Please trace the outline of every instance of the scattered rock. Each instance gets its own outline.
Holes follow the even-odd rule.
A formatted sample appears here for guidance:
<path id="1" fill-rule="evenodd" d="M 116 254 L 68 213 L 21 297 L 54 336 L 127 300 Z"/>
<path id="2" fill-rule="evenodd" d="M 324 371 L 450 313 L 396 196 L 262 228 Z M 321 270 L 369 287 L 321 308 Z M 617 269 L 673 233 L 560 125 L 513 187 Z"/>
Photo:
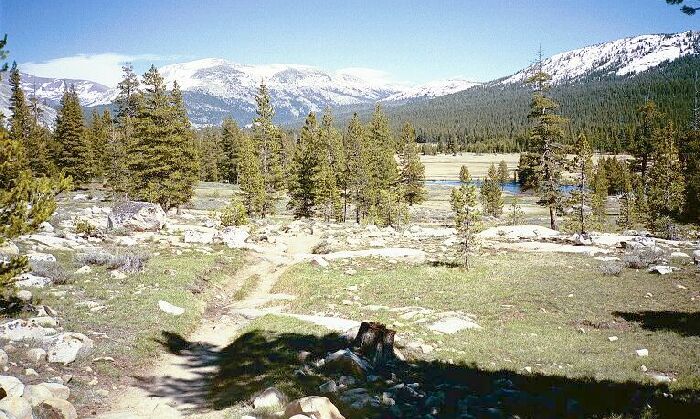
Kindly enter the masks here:
<path id="1" fill-rule="evenodd" d="M 229 248 L 242 248 L 246 246 L 246 240 L 249 236 L 249 232 L 241 228 L 235 227 L 227 227 L 219 233 L 222 240 Z"/>
<path id="2" fill-rule="evenodd" d="M 48 361 L 51 363 L 59 363 L 68 364 L 74 362 L 78 356 L 84 356 L 90 353 L 93 348 L 93 341 L 85 335 L 80 333 L 64 332 L 54 337 L 46 338 L 49 347 L 48 352 Z"/>
<path id="3" fill-rule="evenodd" d="M 253 405 L 255 409 L 266 408 L 282 407 L 286 404 L 288 399 L 284 393 L 274 387 L 269 387 L 260 394 L 253 399 Z"/>
<path id="4" fill-rule="evenodd" d="M 33 252 L 27 254 L 27 259 L 31 262 L 56 262 L 56 257 L 51 254 L 45 253 Z"/>
<path id="5" fill-rule="evenodd" d="M 77 419 L 78 416 L 75 407 L 69 402 L 65 400 L 57 398 L 52 398 L 43 401 L 40 405 L 35 408 L 36 415 L 40 418 L 63 419 Z"/>
<path id="6" fill-rule="evenodd" d="M 641 365 L 640 369 L 641 369 L 642 372 L 646 372 L 648 371 L 648 367 L 645 365 Z"/>
<path id="7" fill-rule="evenodd" d="M 42 288 L 51 283 L 52 281 L 50 278 L 38 276 L 31 273 L 25 273 L 18 276 L 15 281 L 15 286 L 21 288 L 26 288 L 31 287 Z"/>
<path id="8" fill-rule="evenodd" d="M 482 327 L 469 318 L 453 317 L 447 317 L 436 322 L 429 326 L 428 325 L 428 329 L 438 332 L 448 334 L 453 334 L 459 332 L 463 330 L 472 329 L 482 329 Z"/>
<path id="9" fill-rule="evenodd" d="M 618 340 L 618 337 L 616 336 L 612 336 L 608 337 L 608 339 L 610 342 L 614 342 Z"/>
<path id="10" fill-rule="evenodd" d="M 47 388 L 41 385 L 26 385 L 22 397 L 28 401 L 32 407 L 38 406 L 40 404 L 45 400 L 53 398 L 52 392 Z"/>
<path id="11" fill-rule="evenodd" d="M 114 269 L 116 270 L 112 270 L 109 272 L 111 277 L 114 279 L 119 280 L 125 279 L 127 276 L 124 272 Z"/>
<path id="12" fill-rule="evenodd" d="M 45 350 L 41 348 L 32 348 L 27 350 L 25 354 L 25 358 L 31 362 L 36 364 L 46 361 L 47 354 Z"/>
<path id="13" fill-rule="evenodd" d="M 88 274 L 92 272 L 92 268 L 90 266 L 86 265 L 83 266 L 75 271 L 75 274 L 81 275 Z"/>
<path id="14" fill-rule="evenodd" d="M 30 302 L 32 300 L 33 296 L 32 292 L 27 290 L 18 290 L 16 293 L 16 297 L 20 300 L 26 303 Z"/>
<path id="15" fill-rule="evenodd" d="M 55 333 L 55 329 L 45 328 L 40 326 L 32 322 L 21 319 L 13 320 L 0 325 L 0 339 L 6 339 L 11 341 L 34 340 L 40 340 L 46 336 Z"/>
<path id="16" fill-rule="evenodd" d="M 345 270 L 344 273 L 349 276 L 352 276 L 357 274 L 357 270 L 352 268 L 349 268 Z"/>
<path id="17" fill-rule="evenodd" d="M 20 380 L 15 377 L 11 376 L 0 376 L 0 387 L 4 390 L 8 397 L 21 397 L 24 391 L 24 385 Z"/>
<path id="18" fill-rule="evenodd" d="M 19 255 L 19 249 L 13 242 L 8 240 L 0 244 L 0 254 L 10 255 L 11 256 L 15 256 Z"/>
<path id="19" fill-rule="evenodd" d="M 108 217 L 108 228 L 112 229 L 117 228 L 124 228 L 136 231 L 160 231 L 166 223 L 166 214 L 159 205 L 146 202 L 128 201 L 114 207 Z"/>
<path id="20" fill-rule="evenodd" d="M 205 231 L 189 230 L 184 231 L 184 239 L 183 239 L 185 243 L 210 244 L 214 242 L 215 232 L 213 231 Z"/>
<path id="21" fill-rule="evenodd" d="M 693 260 L 696 265 L 700 265 L 700 250 L 695 250 L 693 253 Z"/>
<path id="22" fill-rule="evenodd" d="M 32 419 L 32 407 L 28 401 L 18 396 L 9 396 L 0 400 L 0 411 L 10 415 L 11 418 L 20 419 Z"/>
<path id="23" fill-rule="evenodd" d="M 1 368 L 7 365 L 9 360 L 7 353 L 4 350 L 0 349 L 0 368 Z"/>
<path id="24" fill-rule="evenodd" d="M 39 226 L 39 231 L 49 233 L 53 233 L 55 230 L 53 226 L 48 222 L 44 221 Z"/>
<path id="25" fill-rule="evenodd" d="M 644 348 L 643 349 L 639 349 L 635 351 L 638 357 L 644 357 L 648 356 L 648 350 Z"/>
<path id="26" fill-rule="evenodd" d="M 159 300 L 158 305 L 160 309 L 161 310 L 166 313 L 176 316 L 182 315 L 185 311 L 185 309 L 181 307 L 176 306 L 168 302 L 163 300 Z"/>
<path id="27" fill-rule="evenodd" d="M 311 264 L 322 268 L 326 268 L 330 265 L 329 264 L 323 257 L 319 256 L 315 256 L 311 261 Z"/>
<path id="28" fill-rule="evenodd" d="M 284 418 L 290 418 L 296 415 L 304 415 L 309 416 L 315 419 L 345 419 L 338 409 L 333 405 L 327 397 L 310 396 L 295 400 L 288 404 L 284 412 Z"/>
<path id="29" fill-rule="evenodd" d="M 674 269 L 670 266 L 658 265 L 653 266 L 649 267 L 648 271 L 651 273 L 657 273 L 661 275 L 664 275 L 672 273 Z"/>
<path id="30" fill-rule="evenodd" d="M 47 388 L 51 393 L 53 398 L 55 398 L 67 400 L 70 396 L 70 389 L 66 386 L 62 384 L 58 383 L 43 383 L 38 385 Z"/>
<path id="31" fill-rule="evenodd" d="M 346 349 L 342 349 L 330 354 L 324 359 L 326 368 L 328 369 L 351 374 L 356 377 L 360 378 L 364 378 L 371 369 L 369 362 L 365 360 L 350 350 Z"/>
<path id="32" fill-rule="evenodd" d="M 518 225 L 514 226 L 502 226 L 489 228 L 477 234 L 478 238 L 489 239 L 506 239 L 510 240 L 533 239 L 550 238 L 558 236 L 559 232 L 545 227 L 534 225 Z"/>
<path id="33" fill-rule="evenodd" d="M 25 370 L 25 374 L 26 376 L 35 377 L 39 376 L 38 372 L 32 368 L 26 368 Z"/>

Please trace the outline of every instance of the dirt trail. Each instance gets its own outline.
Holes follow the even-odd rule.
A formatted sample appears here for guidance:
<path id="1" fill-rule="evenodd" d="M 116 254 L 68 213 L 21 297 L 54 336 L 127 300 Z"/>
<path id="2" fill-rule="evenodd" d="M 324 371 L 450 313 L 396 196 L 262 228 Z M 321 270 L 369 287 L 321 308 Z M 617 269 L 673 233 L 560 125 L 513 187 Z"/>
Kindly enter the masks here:
<path id="1" fill-rule="evenodd" d="M 281 236 L 280 241 L 281 246 L 266 246 L 258 248 L 256 252 L 249 252 L 245 267 L 236 273 L 226 285 L 222 294 L 231 298 L 247 279 L 256 274 L 261 278 L 250 294 L 241 301 L 229 301 L 223 313 L 206 313 L 202 323 L 186 342 L 177 336 L 166 337 L 164 344 L 170 348 L 170 352 L 161 358 L 148 377 L 137 377 L 137 384 L 129 387 L 116 396 L 110 412 L 97 416 L 102 419 L 152 418 L 165 419 L 186 417 L 209 418 L 221 417 L 221 412 L 210 412 L 208 401 L 210 379 L 216 372 L 218 356 L 240 330 L 249 323 L 252 316 L 241 315 L 248 310 L 260 314 L 260 307 L 272 301 L 290 299 L 294 296 L 270 293 L 276 282 L 288 267 L 309 257 L 311 250 L 320 238 L 309 235 L 301 234 L 293 236 Z"/>

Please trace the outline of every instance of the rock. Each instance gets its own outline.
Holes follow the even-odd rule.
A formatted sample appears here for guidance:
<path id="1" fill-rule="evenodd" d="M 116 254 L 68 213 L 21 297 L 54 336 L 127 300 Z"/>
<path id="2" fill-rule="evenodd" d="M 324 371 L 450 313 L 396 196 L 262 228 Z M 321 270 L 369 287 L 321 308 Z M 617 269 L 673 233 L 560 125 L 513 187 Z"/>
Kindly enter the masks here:
<path id="1" fill-rule="evenodd" d="M 11 415 L 10 417 L 16 419 L 32 419 L 32 407 L 28 401 L 18 396 L 9 396 L 0 400 L 0 411 L 5 413 Z"/>
<path id="2" fill-rule="evenodd" d="M 127 201 L 113 208 L 108 217 L 108 228 L 112 229 L 117 228 L 124 228 L 135 231 L 160 231 L 166 223 L 166 214 L 159 205 L 151 203 L 134 201 Z"/>
<path id="3" fill-rule="evenodd" d="M 8 240 L 0 244 L 0 254 L 10 255 L 11 256 L 15 256 L 19 255 L 19 249 L 13 242 Z"/>
<path id="4" fill-rule="evenodd" d="M 608 339 L 610 342 L 614 342 L 618 340 L 618 337 L 616 336 L 609 336 Z"/>
<path id="5" fill-rule="evenodd" d="M 35 408 L 36 418 L 56 419 L 77 419 L 78 417 L 75 407 L 69 402 L 65 400 L 56 398 L 51 398 L 43 401 L 40 405 Z"/>
<path id="6" fill-rule="evenodd" d="M 489 239 L 505 239 L 512 240 L 549 238 L 558 236 L 559 232 L 545 227 L 534 225 L 517 225 L 515 226 L 502 226 L 489 228 L 477 234 L 478 238 Z"/>
<path id="7" fill-rule="evenodd" d="M 353 276 L 357 274 L 357 270 L 353 268 L 349 268 L 345 270 L 344 273 L 349 276 Z"/>
<path id="8" fill-rule="evenodd" d="M 16 293 L 16 297 L 20 300 L 27 303 L 32 301 L 33 295 L 31 291 L 25 290 L 18 290 Z"/>
<path id="9" fill-rule="evenodd" d="M 27 350 L 25 354 L 25 358 L 29 361 L 36 364 L 38 363 L 45 362 L 47 354 L 45 350 L 41 348 L 32 348 Z"/>
<path id="10" fill-rule="evenodd" d="M 672 258 L 686 259 L 691 257 L 687 254 L 683 252 L 677 251 L 675 251 L 670 254 L 671 259 Z"/>
<path id="11" fill-rule="evenodd" d="M 205 231 L 189 230 L 184 231 L 184 239 L 183 239 L 185 243 L 210 244 L 214 242 L 215 233 L 212 231 Z"/>
<path id="12" fill-rule="evenodd" d="M 39 226 L 39 231 L 49 233 L 53 233 L 55 230 L 53 226 L 48 222 L 44 221 Z"/>
<path id="13" fill-rule="evenodd" d="M 656 265 L 648 268 L 648 272 L 653 273 L 659 273 L 657 274 L 664 275 L 669 274 L 673 272 L 673 267 L 669 266 L 660 265 Z"/>
<path id="14" fill-rule="evenodd" d="M 1 368 L 7 365 L 9 361 L 9 358 L 7 354 L 4 350 L 0 349 L 0 368 Z"/>
<path id="15" fill-rule="evenodd" d="M 31 262 L 56 262 L 56 257 L 51 254 L 45 253 L 33 252 L 27 254 L 27 259 Z"/>
<path id="16" fill-rule="evenodd" d="M 161 310 L 166 313 L 176 316 L 182 315 L 184 313 L 185 309 L 174 305 L 168 302 L 163 300 L 159 300 L 158 305 L 160 309 Z"/>
<path id="17" fill-rule="evenodd" d="M 317 266 L 322 268 L 326 268 L 330 265 L 329 264 L 323 257 L 319 256 L 314 256 L 311 262 L 312 265 Z"/>
<path id="18" fill-rule="evenodd" d="M 26 385 L 22 397 L 29 402 L 32 407 L 37 406 L 47 399 L 53 398 L 52 392 L 47 388 L 41 385 Z"/>
<path id="19" fill-rule="evenodd" d="M 249 236 L 249 233 L 245 230 L 241 228 L 235 227 L 227 227 L 219 233 L 222 240 L 229 248 L 241 248 L 246 246 L 246 240 Z"/>
<path id="20" fill-rule="evenodd" d="M 77 357 L 89 354 L 92 350 L 94 345 L 91 339 L 80 333 L 65 332 L 45 340 L 48 345 L 48 361 L 51 363 L 59 363 L 68 364 L 73 362 Z"/>
<path id="21" fill-rule="evenodd" d="M 121 280 L 126 278 L 127 276 L 125 273 L 119 270 L 115 269 L 116 270 L 111 270 L 109 273 L 112 278 L 117 280 Z"/>
<path id="22" fill-rule="evenodd" d="M 693 253 L 693 260 L 695 265 L 700 265 L 700 250 L 695 250 Z"/>
<path id="23" fill-rule="evenodd" d="M 269 387 L 253 399 L 253 405 L 255 409 L 281 407 L 287 404 L 287 399 L 286 395 L 276 388 L 274 387 Z"/>
<path id="24" fill-rule="evenodd" d="M 319 385 L 319 391 L 322 393 L 335 393 L 338 389 L 336 382 L 334 380 L 330 380 L 325 383 Z"/>
<path id="25" fill-rule="evenodd" d="M 428 354 L 434 351 L 434 347 L 428 344 L 420 344 L 420 350 L 421 350 L 423 354 Z"/>
<path id="26" fill-rule="evenodd" d="M 593 245 L 593 241 L 589 235 L 585 233 L 581 234 L 577 233 L 572 236 L 572 241 L 573 241 L 575 245 L 588 246 Z"/>
<path id="27" fill-rule="evenodd" d="M 32 368 L 26 368 L 25 371 L 25 375 L 31 377 L 36 377 L 39 375 L 37 371 Z"/>
<path id="28" fill-rule="evenodd" d="M 646 365 L 642 365 L 641 364 L 640 369 L 642 372 L 646 372 L 648 371 L 648 367 Z"/>
<path id="29" fill-rule="evenodd" d="M 325 368 L 337 371 L 351 374 L 356 377 L 361 378 L 365 377 L 371 369 L 369 362 L 365 360 L 350 350 L 346 349 L 342 349 L 330 354 L 324 359 L 325 363 Z"/>
<path id="30" fill-rule="evenodd" d="M 663 374 L 659 373 L 655 373 L 649 375 L 652 380 L 656 383 L 661 384 L 665 384 L 670 383 L 674 380 L 670 376 Z"/>
<path id="31" fill-rule="evenodd" d="M 310 396 L 295 400 L 288 404 L 284 412 L 284 418 L 290 418 L 296 415 L 305 415 L 317 419 L 345 419 L 338 409 L 333 405 L 327 397 Z"/>
<path id="32" fill-rule="evenodd" d="M 55 329 L 44 328 L 34 323 L 21 319 L 9 321 L 0 325 L 0 339 L 6 339 L 11 341 L 34 340 L 40 340 L 46 336 L 55 333 Z"/>
<path id="33" fill-rule="evenodd" d="M 92 272 L 92 268 L 90 266 L 86 265 L 83 266 L 75 271 L 75 274 L 81 275 L 88 274 Z"/>
<path id="34" fill-rule="evenodd" d="M 118 236 L 120 237 L 115 237 L 113 241 L 114 241 L 115 244 L 128 247 L 135 246 L 139 243 L 138 242 L 135 238 L 127 236 Z"/>
<path id="35" fill-rule="evenodd" d="M 453 317 L 447 317 L 436 322 L 429 326 L 428 325 L 428 329 L 438 332 L 448 334 L 453 334 L 463 330 L 472 329 L 482 329 L 482 327 L 469 318 Z"/>
<path id="36" fill-rule="evenodd" d="M 37 385 L 47 388 L 51 393 L 53 398 L 55 398 L 67 400 L 70 396 L 70 389 L 66 386 L 62 384 L 58 383 L 42 383 Z"/>
<path id="37" fill-rule="evenodd" d="M 305 415 L 299 414 L 297 414 L 293 416 L 288 419 L 313 419 L 310 417 Z"/>
<path id="38" fill-rule="evenodd" d="M 646 349 L 639 349 L 635 351 L 638 357 L 644 357 L 648 356 L 648 350 Z"/>
<path id="39" fill-rule="evenodd" d="M 50 278 L 38 276 L 31 273 L 25 273 L 18 276 L 15 282 L 15 286 L 19 288 L 26 288 L 31 287 L 42 288 L 51 283 L 52 281 Z"/>
<path id="40" fill-rule="evenodd" d="M 4 390 L 8 397 L 21 397 L 24 391 L 24 385 L 20 380 L 15 377 L 11 376 L 0 376 L 0 386 Z"/>

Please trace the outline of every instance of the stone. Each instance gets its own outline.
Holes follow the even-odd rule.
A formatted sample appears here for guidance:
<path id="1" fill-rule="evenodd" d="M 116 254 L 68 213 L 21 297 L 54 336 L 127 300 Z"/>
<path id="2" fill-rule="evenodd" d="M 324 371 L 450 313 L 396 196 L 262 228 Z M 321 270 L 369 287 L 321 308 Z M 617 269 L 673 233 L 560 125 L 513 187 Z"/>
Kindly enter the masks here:
<path id="1" fill-rule="evenodd" d="M 25 352 L 25 358 L 29 361 L 36 364 L 46 361 L 47 353 L 43 348 L 31 348 Z"/>
<path id="2" fill-rule="evenodd" d="M 185 230 L 183 240 L 185 243 L 208 244 L 213 243 L 215 235 L 214 231 L 205 231 L 189 230 Z"/>
<path id="3" fill-rule="evenodd" d="M 27 254 L 27 259 L 31 262 L 56 262 L 56 257 L 51 254 L 45 253 L 33 252 Z"/>
<path id="4" fill-rule="evenodd" d="M 344 273 L 349 276 L 353 276 L 357 274 L 357 270 L 353 268 L 349 268 L 345 270 Z"/>
<path id="5" fill-rule="evenodd" d="M 160 309 L 161 310 L 166 313 L 176 316 L 178 316 L 182 315 L 185 311 L 185 309 L 174 305 L 168 302 L 163 300 L 159 300 L 158 305 Z"/>
<path id="6" fill-rule="evenodd" d="M 672 258 L 686 259 L 691 257 L 687 254 L 683 252 L 677 251 L 675 251 L 670 254 L 671 259 Z"/>
<path id="7" fill-rule="evenodd" d="M 317 266 L 322 268 L 326 268 L 330 265 L 329 264 L 323 257 L 319 256 L 314 256 L 311 262 L 312 265 Z"/>
<path id="8" fill-rule="evenodd" d="M 25 374 L 26 376 L 35 377 L 39 376 L 38 372 L 32 368 L 26 368 L 25 370 Z"/>
<path id="9" fill-rule="evenodd" d="M 0 349 L 0 368 L 1 368 L 7 365 L 9 361 L 9 358 L 7 354 L 4 350 Z"/>
<path id="10" fill-rule="evenodd" d="M 29 402 L 23 398 L 16 396 L 9 396 L 0 400 L 0 411 L 10 415 L 11 418 L 18 419 L 33 419 L 32 408 Z"/>
<path id="11" fill-rule="evenodd" d="M 420 344 L 420 350 L 421 350 L 423 354 L 428 354 L 434 351 L 434 347 L 428 344 Z"/>
<path id="12" fill-rule="evenodd" d="M 673 267 L 669 266 L 661 265 L 656 265 L 648 268 L 648 272 L 653 273 L 657 273 L 661 275 L 664 275 L 669 274 L 673 272 Z"/>
<path id="13" fill-rule="evenodd" d="M 39 226 L 39 231 L 48 233 L 52 233 L 56 230 L 55 229 L 49 222 L 43 221 Z"/>
<path id="14" fill-rule="evenodd" d="M 700 250 L 695 250 L 693 253 L 693 260 L 695 265 L 700 265 Z"/>
<path id="15" fill-rule="evenodd" d="M 330 380 L 325 383 L 319 385 L 319 391 L 322 393 L 335 393 L 338 389 L 336 382 L 334 380 Z"/>
<path id="16" fill-rule="evenodd" d="M 92 272 L 92 268 L 90 266 L 86 265 L 83 266 L 75 271 L 75 274 L 81 275 L 88 274 Z"/>
<path id="17" fill-rule="evenodd" d="M 648 350 L 644 348 L 643 349 L 639 349 L 635 351 L 638 357 L 644 357 L 648 356 Z"/>
<path id="18" fill-rule="evenodd" d="M 31 273 L 25 273 L 18 276 L 15 281 L 15 286 L 19 288 L 27 288 L 31 287 L 42 288 L 51 283 L 52 281 L 50 278 L 38 276 Z"/>
<path id="19" fill-rule="evenodd" d="M 669 376 L 664 374 L 658 373 L 654 373 L 656 374 L 651 374 L 649 375 L 652 380 L 656 383 L 661 384 L 665 384 L 670 383 L 674 380 Z"/>
<path id="20" fill-rule="evenodd" d="M 124 272 L 114 269 L 116 270 L 111 270 L 109 273 L 111 278 L 118 280 L 121 280 L 126 278 L 127 276 Z"/>
<path id="21" fill-rule="evenodd" d="M 249 232 L 241 228 L 235 227 L 228 227 L 223 229 L 219 234 L 223 242 L 230 248 L 242 248 L 246 246 L 246 240 L 249 236 Z"/>
<path id="22" fill-rule="evenodd" d="M 20 380 L 15 377 L 11 376 L 0 376 L 0 387 L 2 387 L 8 397 L 21 397 L 24 391 L 24 384 Z"/>
<path id="23" fill-rule="evenodd" d="M 618 340 L 618 337 L 616 336 L 609 336 L 608 339 L 610 342 L 614 342 Z"/>
<path id="24" fill-rule="evenodd" d="M 274 387 L 269 387 L 263 391 L 253 399 L 253 405 L 255 409 L 268 408 L 281 407 L 286 405 L 288 399 L 284 393 Z"/>
<path id="25" fill-rule="evenodd" d="M 436 322 L 429 326 L 428 325 L 428 329 L 438 332 L 448 334 L 453 334 L 459 332 L 463 330 L 474 329 L 482 329 L 482 327 L 472 320 L 468 318 L 454 317 L 447 317 Z"/>
<path id="26" fill-rule="evenodd" d="M 56 398 L 52 398 L 45 400 L 35 408 L 36 416 L 40 418 L 63 419 L 77 419 L 78 415 L 74 406 L 69 402 L 65 400 Z"/>
<path id="27" fill-rule="evenodd" d="M 317 419 L 345 419 L 338 409 L 333 405 L 327 397 L 310 396 L 295 400 L 288 404 L 284 412 L 284 418 L 290 418 L 296 415 L 305 415 Z"/>
<path id="28" fill-rule="evenodd" d="M 27 303 L 32 301 L 33 295 L 31 291 L 25 290 L 18 290 L 15 295 L 20 300 Z"/>
<path id="29" fill-rule="evenodd" d="M 26 385 L 22 397 L 29 402 L 32 407 L 36 407 L 37 406 L 47 399 L 53 398 L 52 392 L 47 388 L 43 386 L 39 385 Z"/>
<path id="30" fill-rule="evenodd" d="M 8 240 L 0 244 L 0 254 L 10 255 L 11 256 L 15 256 L 19 255 L 19 249 L 13 242 Z"/>
<path id="31" fill-rule="evenodd" d="M 326 369 L 349 373 L 356 377 L 361 378 L 365 377 L 371 369 L 369 362 L 360 357 L 349 349 L 342 349 L 328 355 L 324 360 Z"/>
<path id="32" fill-rule="evenodd" d="M 37 385 L 47 388 L 51 393 L 53 398 L 55 398 L 67 400 L 70 396 L 70 391 L 69 387 L 59 383 L 52 383 L 46 382 L 48 383 L 42 383 Z"/>
<path id="33" fill-rule="evenodd" d="M 45 340 L 48 345 L 48 361 L 51 363 L 62 363 L 65 365 L 75 361 L 77 357 L 84 356 L 90 353 L 94 346 L 93 341 L 85 335 L 80 333 L 65 332 L 46 339 Z"/>
<path id="34" fill-rule="evenodd" d="M 159 205 L 146 202 L 128 201 L 114 207 L 108 217 L 108 228 L 112 229 L 119 228 L 123 228 L 135 231 L 160 231 L 166 223 L 166 214 Z"/>
<path id="35" fill-rule="evenodd" d="M 572 236 L 572 241 L 573 241 L 575 245 L 584 246 L 588 246 L 593 245 L 593 241 L 590 236 L 591 235 L 585 234 L 581 234 L 577 233 Z"/>
<path id="36" fill-rule="evenodd" d="M 40 340 L 46 336 L 55 333 L 55 329 L 45 328 L 34 323 L 21 319 L 17 319 L 0 324 L 0 339 L 6 339 L 11 341 L 34 340 Z"/>

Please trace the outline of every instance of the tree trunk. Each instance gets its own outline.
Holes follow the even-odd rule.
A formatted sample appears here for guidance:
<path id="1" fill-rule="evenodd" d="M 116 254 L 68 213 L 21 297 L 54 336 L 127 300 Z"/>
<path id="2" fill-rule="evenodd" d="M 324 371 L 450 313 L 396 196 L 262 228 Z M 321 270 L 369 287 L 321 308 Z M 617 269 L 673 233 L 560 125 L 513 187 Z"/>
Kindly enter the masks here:
<path id="1" fill-rule="evenodd" d="M 394 359 L 394 352 L 393 350 L 395 331 L 387 328 L 385 325 L 377 322 L 362 322 L 359 330 L 352 345 L 355 351 L 370 360 L 374 367 L 380 367 L 385 365 Z"/>
<path id="2" fill-rule="evenodd" d="M 556 226 L 556 222 L 554 208 L 555 207 L 551 206 L 549 207 L 550 219 L 550 225 L 552 230 L 557 230 Z"/>

